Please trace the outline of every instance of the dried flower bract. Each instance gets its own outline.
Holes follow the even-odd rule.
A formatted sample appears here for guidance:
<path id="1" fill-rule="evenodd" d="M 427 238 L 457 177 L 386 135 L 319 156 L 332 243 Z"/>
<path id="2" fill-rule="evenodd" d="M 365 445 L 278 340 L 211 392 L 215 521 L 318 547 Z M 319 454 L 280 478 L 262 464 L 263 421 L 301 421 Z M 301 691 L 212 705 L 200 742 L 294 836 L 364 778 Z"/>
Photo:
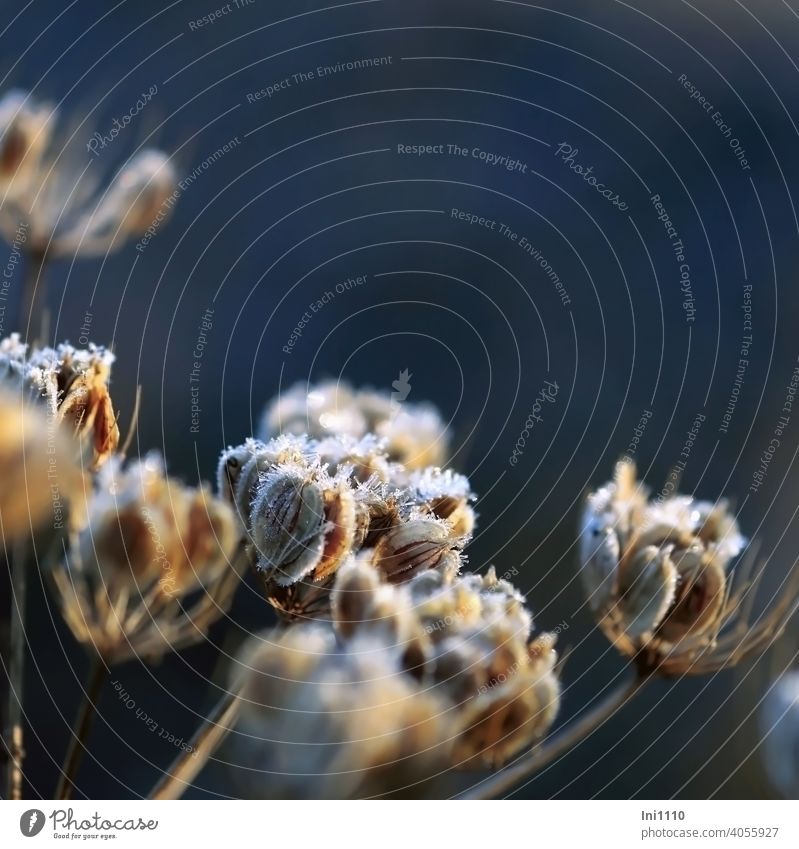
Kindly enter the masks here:
<path id="1" fill-rule="evenodd" d="M 622 653 L 634 659 L 643 674 L 651 672 L 669 676 L 704 673 L 729 666 L 767 645 L 780 631 L 795 605 L 795 591 L 788 587 L 784 596 L 751 628 L 747 618 L 757 583 L 737 579 L 731 564 L 746 545 L 726 502 L 711 503 L 680 495 L 648 501 L 648 490 L 636 482 L 635 467 L 625 460 L 617 465 L 614 479 L 589 496 L 584 514 L 581 538 L 582 573 L 590 605 L 602 630 Z"/>

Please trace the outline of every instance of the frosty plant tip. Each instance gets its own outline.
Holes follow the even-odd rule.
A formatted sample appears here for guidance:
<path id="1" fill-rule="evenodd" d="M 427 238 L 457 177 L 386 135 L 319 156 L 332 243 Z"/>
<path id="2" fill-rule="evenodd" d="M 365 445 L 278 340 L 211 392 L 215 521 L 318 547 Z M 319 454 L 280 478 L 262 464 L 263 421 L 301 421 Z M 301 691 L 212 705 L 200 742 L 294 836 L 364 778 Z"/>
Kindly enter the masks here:
<path id="1" fill-rule="evenodd" d="M 795 606 L 795 581 L 752 627 L 748 618 L 757 583 L 732 567 L 746 544 L 726 501 L 712 503 L 681 495 L 650 500 L 648 488 L 636 482 L 636 468 L 630 461 L 618 462 L 614 479 L 589 496 L 583 516 L 580 543 L 582 574 L 590 606 L 601 629 L 620 652 L 634 660 L 642 674 L 654 673 L 669 676 L 702 674 L 731 666 L 763 647 L 780 632 Z"/>

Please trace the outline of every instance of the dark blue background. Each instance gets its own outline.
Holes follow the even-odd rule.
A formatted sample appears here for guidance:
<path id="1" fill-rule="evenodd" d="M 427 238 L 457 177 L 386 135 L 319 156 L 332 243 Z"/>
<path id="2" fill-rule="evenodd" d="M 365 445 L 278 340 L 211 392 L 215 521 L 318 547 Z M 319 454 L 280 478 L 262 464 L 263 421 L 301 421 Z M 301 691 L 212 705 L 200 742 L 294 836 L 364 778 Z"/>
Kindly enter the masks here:
<path id="1" fill-rule="evenodd" d="M 53 337 L 76 340 L 86 310 L 93 312 L 93 338 L 116 349 L 113 398 L 127 420 L 138 383 L 144 394 L 137 449 L 163 448 L 173 471 L 191 480 L 212 478 L 219 449 L 250 434 L 263 404 L 289 382 L 333 376 L 387 390 L 404 367 L 412 372 L 410 400 L 432 400 L 451 423 L 457 464 L 481 494 L 479 532 L 469 551 L 473 568 L 516 569 L 541 627 L 569 624 L 560 644 L 574 648 L 564 673 L 563 722 L 616 682 L 624 666 L 592 626 L 576 576 L 577 509 L 587 488 L 605 480 L 645 409 L 653 412 L 636 456 L 643 474 L 657 489 L 675 464 L 697 413 L 707 415 L 687 464 L 682 489 L 713 499 L 725 492 L 735 498 L 744 532 L 759 539 L 769 565 L 766 598 L 795 560 L 797 411 L 759 492 L 745 496 L 771 435 L 797 356 L 797 150 L 799 5 L 790 2 L 553 2 L 382 0 L 338 4 L 257 0 L 196 31 L 188 23 L 222 6 L 213 2 L 34 2 L 24 6 L 3 0 L 0 39 L 3 89 L 20 85 L 62 105 L 65 132 L 75 128 L 78 141 L 108 129 L 154 83 L 158 95 L 91 167 L 111 170 L 141 144 L 169 150 L 184 175 L 236 136 L 241 143 L 198 176 L 143 253 L 132 244 L 106 258 L 61 262 L 51 268 Z M 539 775 L 520 795 L 581 797 L 756 796 L 771 794 L 758 760 L 754 711 L 767 681 L 767 664 L 707 679 L 657 684 L 568 756 Z M 51 794 L 80 692 L 83 655 L 34 586 L 35 623 L 29 681 L 28 793 Z M 116 675 L 147 714 L 185 736 L 214 696 L 206 678 L 223 685 L 218 646 L 231 651 L 243 635 L 273 621 L 253 589 L 241 591 L 232 620 L 214 627 L 210 642 L 152 668 L 130 663 Z M 109 688 L 79 785 L 90 798 L 144 794 L 175 753 L 123 708 Z M 507 238 L 451 218 L 452 207 L 504 222 L 539 248 L 569 292 L 567 307 L 540 266 Z M 752 284 L 753 354 L 728 434 L 718 432 L 737 369 L 744 282 Z M 319 65 L 390 55 L 392 64 L 314 79 L 249 104 L 247 94 Z M 677 264 L 649 197 L 659 193 L 685 245 L 697 317 L 687 324 Z M 527 164 L 525 175 L 465 157 L 399 155 L 397 144 L 442 144 L 506 154 Z M 210 305 L 215 319 L 201 364 L 201 432 L 190 433 L 189 375 L 200 318 Z M 507 460 L 545 379 L 556 380 L 561 390 L 515 468 Z M 308 305 L 341 280 L 362 274 L 368 282 L 335 298 L 312 318 L 290 356 L 281 350 Z M 629 210 L 615 209 L 556 156 L 561 142 L 580 150 L 576 158 L 622 196 Z M 742 170 L 726 138 L 678 80 L 683 73 L 703 92 L 744 147 L 751 170 Z M 235 786 L 218 764 L 199 779 L 211 793 L 236 794 Z"/>

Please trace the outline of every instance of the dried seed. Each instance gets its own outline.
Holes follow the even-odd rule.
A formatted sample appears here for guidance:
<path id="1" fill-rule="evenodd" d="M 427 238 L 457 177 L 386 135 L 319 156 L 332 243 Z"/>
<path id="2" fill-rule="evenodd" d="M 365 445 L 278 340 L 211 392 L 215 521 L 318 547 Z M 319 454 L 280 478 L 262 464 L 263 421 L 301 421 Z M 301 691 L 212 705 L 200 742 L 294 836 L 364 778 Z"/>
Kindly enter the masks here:
<path id="1" fill-rule="evenodd" d="M 266 475 L 259 485 L 251 513 L 251 534 L 259 556 L 258 566 L 266 578 L 282 586 L 286 586 L 310 575 L 321 560 L 324 547 L 324 527 L 325 523 L 324 498 L 322 491 L 299 467 L 282 466 Z"/>
<path id="2" fill-rule="evenodd" d="M 396 583 L 407 580 L 418 573 L 450 562 L 447 554 L 458 547 L 457 540 L 448 526 L 438 520 L 419 517 L 408 521 L 392 528 L 378 539 L 373 556 L 373 561 L 389 582 Z"/>

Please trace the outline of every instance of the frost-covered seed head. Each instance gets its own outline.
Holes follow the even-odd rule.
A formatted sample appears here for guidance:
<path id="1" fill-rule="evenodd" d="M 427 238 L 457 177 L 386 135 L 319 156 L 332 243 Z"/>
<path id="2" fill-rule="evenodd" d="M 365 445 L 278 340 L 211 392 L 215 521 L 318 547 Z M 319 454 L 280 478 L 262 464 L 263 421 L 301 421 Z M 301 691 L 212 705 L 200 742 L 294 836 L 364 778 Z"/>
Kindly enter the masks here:
<path id="1" fill-rule="evenodd" d="M 581 542 L 582 572 L 591 607 L 605 633 L 624 654 L 634 658 L 649 671 L 657 670 L 665 674 L 682 674 L 705 668 L 696 662 L 704 651 L 712 651 L 719 633 L 735 612 L 735 604 L 731 605 L 728 566 L 746 544 L 725 501 L 714 504 L 681 495 L 647 501 L 648 490 L 636 483 L 634 466 L 625 460 L 617 465 L 615 479 L 588 497 L 582 524 Z"/>

